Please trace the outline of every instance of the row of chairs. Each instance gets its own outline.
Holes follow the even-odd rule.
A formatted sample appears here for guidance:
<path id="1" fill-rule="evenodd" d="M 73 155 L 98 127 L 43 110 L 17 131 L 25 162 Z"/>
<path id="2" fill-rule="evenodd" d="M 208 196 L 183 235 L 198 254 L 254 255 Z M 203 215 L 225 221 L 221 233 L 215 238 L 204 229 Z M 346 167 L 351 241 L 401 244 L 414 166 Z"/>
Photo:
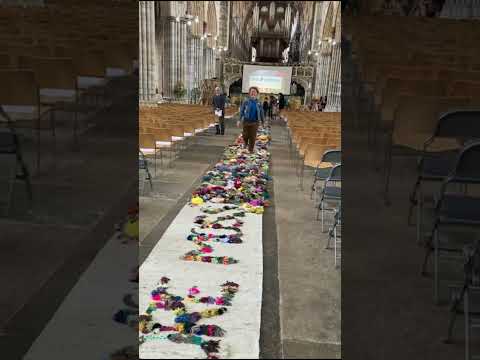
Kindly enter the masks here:
<path id="1" fill-rule="evenodd" d="M 74 147 L 78 148 L 79 126 L 90 117 L 113 102 L 115 94 L 111 90 L 118 76 L 131 74 L 135 68 L 138 49 L 135 37 L 138 32 L 135 7 L 115 3 L 108 7 L 100 3 L 96 5 L 83 4 L 70 8 L 60 3 L 56 5 L 49 5 L 38 7 L 0 6 L 0 78 L 2 82 L 0 89 L 0 105 L 5 114 L 0 120 L 0 131 L 11 136 L 4 135 L 0 144 L 0 153 L 18 157 L 20 143 L 30 139 L 34 141 L 35 160 L 31 167 L 40 173 L 44 144 L 41 133 L 47 130 L 51 135 L 50 147 L 55 159 L 57 154 L 58 122 L 58 114 L 62 115 L 62 120 L 71 121 Z M 18 144 L 13 151 L 8 144 L 12 142 Z M 121 39 L 117 35 L 122 33 L 131 34 Z M 29 185 L 28 176 L 21 176 Z M 12 178 L 11 186 L 18 176 Z M 31 188 L 27 191 L 31 194 Z"/>
<path id="2" fill-rule="evenodd" d="M 185 149 L 195 141 L 196 137 L 206 133 L 208 129 L 215 127 L 215 120 L 212 112 L 212 108 L 199 105 L 175 104 L 162 104 L 154 107 L 140 107 L 139 114 L 139 146 L 146 156 L 153 156 L 154 162 L 154 173 L 157 174 L 157 155 L 160 155 L 161 165 L 163 167 L 163 152 L 166 151 L 170 153 L 170 160 L 169 165 L 173 167 L 173 161 L 178 155 L 180 151 Z M 234 108 L 229 111 L 234 112 Z"/>
<path id="3" fill-rule="evenodd" d="M 468 45 L 480 40 L 480 32 L 476 22 L 444 19 L 404 18 L 398 22 L 400 31 L 387 38 L 379 36 L 390 28 L 395 19 L 391 17 L 376 17 L 373 23 L 369 17 L 345 18 L 349 25 L 353 60 L 356 68 L 353 95 L 357 100 L 360 113 L 356 127 L 367 127 L 369 148 L 374 152 L 373 160 L 375 168 L 379 168 L 377 154 L 384 153 L 384 197 L 386 204 L 390 204 L 389 189 L 393 156 L 408 156 L 417 157 L 417 176 L 410 197 L 411 204 L 408 215 L 410 225 L 416 208 L 416 240 L 425 246 L 425 257 L 421 272 L 426 273 L 429 259 L 433 256 L 434 302 L 440 304 L 441 280 L 445 280 L 447 273 L 453 277 L 455 269 L 463 269 L 462 260 L 472 260 L 469 250 L 477 239 L 480 222 L 480 199 L 473 188 L 480 183 L 478 164 L 480 160 L 480 68 L 478 60 L 479 51 Z M 464 298 L 465 290 L 473 284 L 471 274 L 466 273 L 463 287 L 452 286 L 454 302 L 452 308 L 452 320 Z M 466 359 L 471 360 L 469 331 L 471 323 L 471 314 L 468 308 L 464 308 L 466 324 Z M 427 183 L 441 184 L 440 190 L 429 191 Z M 455 233 L 460 230 L 471 231 L 463 239 Z M 453 319 L 449 324 L 448 339 L 452 339 Z M 445 260 L 457 260 L 449 267 L 444 266 Z"/>
<path id="4" fill-rule="evenodd" d="M 439 114 L 453 108 L 464 109 L 475 107 L 479 103 L 480 75 L 478 63 L 478 51 L 465 52 L 463 46 L 465 39 L 471 39 L 480 36 L 471 21 L 462 22 L 443 19 L 431 20 L 409 19 L 399 25 L 409 33 L 414 32 L 419 35 L 411 38 L 403 33 L 398 43 L 381 38 L 376 30 L 380 28 L 386 29 L 392 21 L 390 17 L 382 18 L 372 27 L 362 27 L 368 19 L 361 17 L 357 19 L 346 19 L 352 28 L 359 31 L 352 32 L 353 56 L 357 64 L 359 89 L 357 98 L 364 103 L 364 114 L 367 118 L 369 141 L 374 154 L 385 153 L 384 165 L 385 175 L 385 202 L 389 203 L 389 189 L 392 158 L 396 155 L 406 155 L 405 149 L 416 154 L 422 150 L 424 143 L 434 132 Z M 458 148 L 458 144 L 449 140 L 444 140 L 436 144 L 438 151 Z M 448 42 L 451 37 L 445 28 L 455 29 L 463 35 L 461 41 L 453 43 Z M 378 138 L 383 133 L 385 147 L 378 149 Z M 418 33 L 419 28 L 423 28 L 426 32 Z"/>
<path id="5" fill-rule="evenodd" d="M 303 190 L 304 166 L 317 167 L 319 162 L 326 150 L 341 149 L 341 113 L 335 112 L 326 113 L 320 112 L 287 112 L 287 131 L 289 147 L 294 163 L 296 169 L 296 173 L 299 178 L 300 186 Z"/>
<path id="6" fill-rule="evenodd" d="M 314 202 L 319 199 L 317 214 L 317 221 L 321 216 L 322 232 L 325 232 L 325 214 L 330 211 L 333 215 L 333 221 L 328 232 L 328 239 L 326 247 L 330 249 L 332 240 L 333 244 L 335 266 L 338 267 L 341 257 L 341 135 L 341 114 L 332 112 L 328 113 L 320 112 L 292 112 L 286 111 L 285 116 L 290 156 L 293 160 L 300 187 L 303 191 L 304 170 L 306 166 L 313 169 L 313 178 L 311 196 Z M 319 186 L 319 182 L 323 182 L 323 186 Z"/>

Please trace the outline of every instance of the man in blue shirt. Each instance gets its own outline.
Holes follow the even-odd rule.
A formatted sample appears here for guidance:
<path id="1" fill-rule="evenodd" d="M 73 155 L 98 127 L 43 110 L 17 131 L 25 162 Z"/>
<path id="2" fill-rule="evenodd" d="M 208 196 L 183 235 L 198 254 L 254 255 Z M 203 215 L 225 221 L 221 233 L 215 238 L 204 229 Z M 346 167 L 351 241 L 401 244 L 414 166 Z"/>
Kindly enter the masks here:
<path id="1" fill-rule="evenodd" d="M 240 119 L 237 123 L 238 128 L 243 121 L 243 131 L 242 135 L 246 146 L 248 146 L 249 152 L 253 153 L 255 143 L 256 139 L 258 126 L 260 121 L 264 122 L 264 116 L 263 109 L 260 103 L 257 99 L 259 92 L 258 88 L 254 87 L 249 87 L 249 98 L 242 103 L 240 110 Z"/>

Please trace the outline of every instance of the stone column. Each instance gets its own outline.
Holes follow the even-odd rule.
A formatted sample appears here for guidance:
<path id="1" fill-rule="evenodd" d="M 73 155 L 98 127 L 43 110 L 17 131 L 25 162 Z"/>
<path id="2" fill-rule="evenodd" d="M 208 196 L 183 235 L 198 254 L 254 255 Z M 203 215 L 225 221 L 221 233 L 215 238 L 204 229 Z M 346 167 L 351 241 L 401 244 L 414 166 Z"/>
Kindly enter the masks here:
<path id="1" fill-rule="evenodd" d="M 178 59 L 178 53 L 177 28 L 178 24 L 173 17 L 168 17 L 164 19 L 163 28 L 164 47 L 163 48 L 164 55 L 163 68 L 164 86 L 163 90 L 166 97 L 174 97 L 174 87 L 178 79 L 177 63 Z"/>
<path id="2" fill-rule="evenodd" d="M 187 52 L 186 51 L 187 71 L 187 82 L 186 86 L 187 90 L 187 95 L 190 103 L 191 96 L 191 93 L 194 86 L 194 80 L 195 76 L 194 69 L 194 56 L 193 37 L 191 33 L 192 32 L 188 32 L 187 37 L 187 42 L 186 46 Z"/>
<path id="3" fill-rule="evenodd" d="M 340 65 L 341 57 L 340 44 L 332 45 L 331 67 L 329 76 L 330 76 L 329 82 L 328 93 L 328 100 L 327 104 L 326 111 L 337 111 L 338 105 L 338 93 L 340 78 L 340 71 L 341 69 Z"/>
<path id="4" fill-rule="evenodd" d="M 157 68 L 155 32 L 155 11 L 154 2 L 140 1 L 139 5 L 139 70 L 140 82 L 139 87 L 140 97 L 140 101 L 150 101 L 154 99 L 155 90 L 157 86 Z"/>
<path id="5" fill-rule="evenodd" d="M 188 27 L 186 22 L 182 21 L 179 26 L 180 28 L 179 35 L 179 57 L 180 77 L 179 81 L 181 81 L 184 87 L 187 88 L 188 75 L 187 74 L 188 69 L 187 50 L 187 35 Z"/>
<path id="6" fill-rule="evenodd" d="M 154 100 L 157 86 L 157 76 L 156 72 L 157 66 L 156 64 L 157 60 L 156 56 L 155 25 L 155 2 L 148 1 L 147 4 L 148 31 L 147 34 L 148 38 L 147 40 L 149 57 L 148 70 L 149 87 L 148 92 L 149 93 L 148 100 Z"/>
<path id="7" fill-rule="evenodd" d="M 144 53 L 145 55 L 144 42 L 144 5 L 143 1 L 138 2 L 139 12 L 139 68 L 139 100 L 144 102 L 144 97 L 145 91 L 144 86 L 145 78 L 144 69 L 145 71 L 144 60 Z"/>

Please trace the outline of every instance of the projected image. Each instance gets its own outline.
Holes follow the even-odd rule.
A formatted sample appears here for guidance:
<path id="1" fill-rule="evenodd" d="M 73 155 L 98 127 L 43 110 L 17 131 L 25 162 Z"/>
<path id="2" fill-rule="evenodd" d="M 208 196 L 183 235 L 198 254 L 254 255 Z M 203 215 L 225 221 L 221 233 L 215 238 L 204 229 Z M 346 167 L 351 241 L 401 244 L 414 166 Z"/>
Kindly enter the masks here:
<path id="1" fill-rule="evenodd" d="M 272 93 L 281 92 L 282 88 L 283 78 L 281 72 L 273 72 L 269 70 L 256 70 L 250 77 L 250 86 L 255 86 L 259 88 L 261 92 L 266 93 Z"/>
<path id="2" fill-rule="evenodd" d="M 276 94 L 281 93 L 286 94 L 290 93 L 291 74 L 292 70 L 291 67 L 260 66 L 251 65 L 245 65 L 243 71 L 242 92 L 248 92 L 249 87 L 256 86 L 261 93 L 272 93 Z"/>

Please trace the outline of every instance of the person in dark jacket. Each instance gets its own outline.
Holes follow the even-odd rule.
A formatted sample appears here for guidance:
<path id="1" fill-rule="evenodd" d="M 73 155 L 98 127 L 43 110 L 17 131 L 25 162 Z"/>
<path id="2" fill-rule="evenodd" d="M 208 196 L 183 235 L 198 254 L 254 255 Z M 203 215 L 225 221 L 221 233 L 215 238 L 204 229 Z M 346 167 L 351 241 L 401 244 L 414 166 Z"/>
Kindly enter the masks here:
<path id="1" fill-rule="evenodd" d="M 263 108 L 261 104 L 257 98 L 259 92 L 258 88 L 254 87 L 249 87 L 249 98 L 242 103 L 240 110 L 240 119 L 237 123 L 238 128 L 243 121 L 243 131 L 242 136 L 244 140 L 246 146 L 248 146 L 249 153 L 253 153 L 256 140 L 258 126 L 260 121 L 263 122 L 264 118 Z"/>
<path id="2" fill-rule="evenodd" d="M 269 107 L 269 114 L 268 114 L 270 119 L 273 120 L 275 107 L 276 107 L 276 100 L 274 96 L 272 95 L 270 96 Z"/>
<path id="3" fill-rule="evenodd" d="M 283 94 L 281 93 L 279 93 L 278 108 L 279 106 L 279 115 L 281 119 L 283 116 L 283 109 L 284 109 L 286 104 L 285 102 L 285 98 Z"/>
<path id="4" fill-rule="evenodd" d="M 215 115 L 218 120 L 216 123 L 216 135 L 224 135 L 225 131 L 224 117 L 225 113 L 225 109 L 226 99 L 225 95 L 221 93 L 220 87 L 215 87 L 215 94 L 212 101 L 213 110 Z"/>
<path id="5" fill-rule="evenodd" d="M 263 105 L 264 117 L 266 117 L 269 113 L 269 106 L 270 108 L 269 102 L 267 96 L 264 100 Z M 264 126 L 264 122 L 262 120 L 262 126 Z"/>

